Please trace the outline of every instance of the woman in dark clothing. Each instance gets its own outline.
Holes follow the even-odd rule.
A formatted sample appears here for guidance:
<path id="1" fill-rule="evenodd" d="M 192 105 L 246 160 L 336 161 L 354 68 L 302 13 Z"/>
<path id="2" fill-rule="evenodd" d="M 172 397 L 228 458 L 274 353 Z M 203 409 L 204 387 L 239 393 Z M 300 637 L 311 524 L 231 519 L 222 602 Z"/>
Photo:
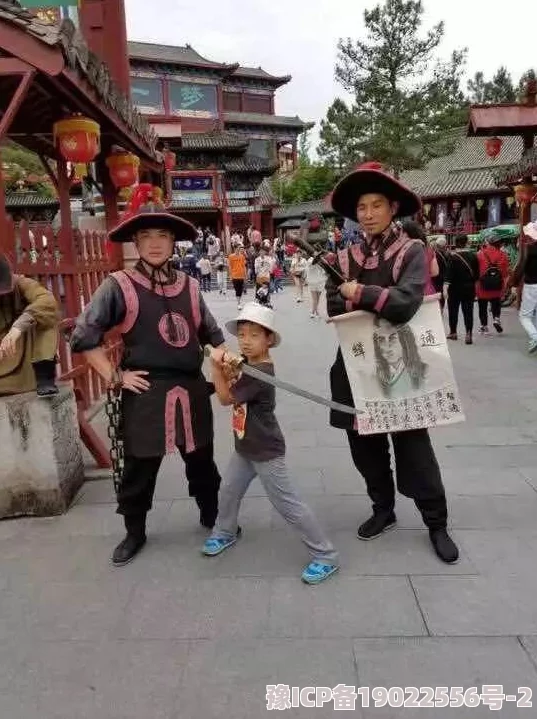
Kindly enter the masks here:
<path id="1" fill-rule="evenodd" d="M 440 294 L 440 307 L 443 312 L 445 305 L 445 299 L 443 291 L 446 278 L 447 270 L 449 259 L 449 252 L 446 246 L 447 244 L 445 237 L 439 237 L 433 245 L 437 261 L 439 271 L 437 276 L 432 278 L 433 284 L 436 292 Z"/>
<path id="2" fill-rule="evenodd" d="M 450 254 L 445 280 L 448 286 L 447 297 L 449 328 L 450 332 L 447 337 L 451 340 L 458 340 L 457 329 L 459 312 L 461 308 L 466 331 L 465 343 L 469 345 L 473 344 L 474 303 L 475 299 L 475 284 L 479 276 L 479 267 L 477 257 L 474 253 L 467 249 L 468 241 L 467 235 L 458 235 L 455 239 L 455 251 Z"/>

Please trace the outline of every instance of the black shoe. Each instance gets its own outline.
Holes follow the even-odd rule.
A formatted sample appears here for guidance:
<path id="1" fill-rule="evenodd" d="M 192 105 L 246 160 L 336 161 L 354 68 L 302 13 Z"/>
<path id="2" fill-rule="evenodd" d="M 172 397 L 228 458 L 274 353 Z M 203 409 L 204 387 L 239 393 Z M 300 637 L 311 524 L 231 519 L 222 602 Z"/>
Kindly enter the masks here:
<path id="1" fill-rule="evenodd" d="M 493 319 L 493 325 L 496 330 L 499 334 L 503 333 L 503 327 L 499 318 L 495 318 L 497 319 Z"/>
<path id="2" fill-rule="evenodd" d="M 459 550 L 444 527 L 438 529 L 430 529 L 429 532 L 431 542 L 438 557 L 447 564 L 455 564 L 459 559 Z"/>
<path id="3" fill-rule="evenodd" d="M 36 392 L 39 397 L 50 397 L 58 394 L 59 390 L 55 382 L 56 366 L 56 360 L 44 360 L 33 363 L 33 367 L 36 380 Z"/>
<path id="4" fill-rule="evenodd" d="M 358 528 L 358 538 L 365 541 L 371 540 L 378 537 L 383 533 L 395 527 L 396 523 L 396 514 L 392 511 L 390 512 L 379 512 L 375 514 Z"/>
<path id="5" fill-rule="evenodd" d="M 123 566 L 131 562 L 144 546 L 146 542 L 146 537 L 138 535 L 128 534 L 127 535 L 114 550 L 112 557 L 112 562 L 114 566 Z"/>

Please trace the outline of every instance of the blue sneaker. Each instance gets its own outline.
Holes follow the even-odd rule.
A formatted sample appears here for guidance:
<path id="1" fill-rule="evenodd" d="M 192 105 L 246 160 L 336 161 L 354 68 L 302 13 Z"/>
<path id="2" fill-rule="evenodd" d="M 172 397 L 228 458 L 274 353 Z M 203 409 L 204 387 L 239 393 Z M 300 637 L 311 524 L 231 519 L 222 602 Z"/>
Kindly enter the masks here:
<path id="1" fill-rule="evenodd" d="M 217 556 L 236 543 L 237 537 L 226 538 L 220 537 L 210 537 L 205 541 L 201 551 L 206 556 Z"/>
<path id="2" fill-rule="evenodd" d="M 313 561 L 308 565 L 306 566 L 302 573 L 301 578 L 303 582 L 311 585 L 318 584 L 327 579 L 339 570 L 339 565 L 327 564 Z"/>

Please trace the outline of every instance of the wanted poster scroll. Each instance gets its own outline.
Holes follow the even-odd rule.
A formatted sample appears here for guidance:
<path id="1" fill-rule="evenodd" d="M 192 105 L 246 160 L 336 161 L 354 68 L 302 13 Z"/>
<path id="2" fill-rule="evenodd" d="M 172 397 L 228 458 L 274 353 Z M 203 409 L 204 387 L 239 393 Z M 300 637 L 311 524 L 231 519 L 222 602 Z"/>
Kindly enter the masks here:
<path id="1" fill-rule="evenodd" d="M 356 428 L 360 434 L 372 434 L 434 427 L 464 421 L 464 415 L 449 353 L 437 296 L 426 297 L 421 307 L 408 324 L 395 326 L 367 312 L 357 311 L 331 318 L 337 332 L 356 408 L 364 411 L 356 419 Z"/>

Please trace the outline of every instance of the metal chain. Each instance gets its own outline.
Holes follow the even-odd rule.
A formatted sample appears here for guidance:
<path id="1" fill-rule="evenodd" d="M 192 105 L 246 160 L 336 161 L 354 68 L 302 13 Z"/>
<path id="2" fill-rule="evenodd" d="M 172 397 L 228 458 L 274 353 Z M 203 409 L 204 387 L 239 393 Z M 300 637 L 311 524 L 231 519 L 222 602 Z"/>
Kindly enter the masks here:
<path id="1" fill-rule="evenodd" d="M 105 405 L 105 411 L 109 420 L 108 429 L 108 436 L 111 442 L 110 455 L 112 466 L 114 488 L 117 494 L 120 488 L 122 479 L 124 464 L 124 448 L 122 432 L 121 389 L 117 390 L 112 388 L 107 388 L 107 399 Z"/>

